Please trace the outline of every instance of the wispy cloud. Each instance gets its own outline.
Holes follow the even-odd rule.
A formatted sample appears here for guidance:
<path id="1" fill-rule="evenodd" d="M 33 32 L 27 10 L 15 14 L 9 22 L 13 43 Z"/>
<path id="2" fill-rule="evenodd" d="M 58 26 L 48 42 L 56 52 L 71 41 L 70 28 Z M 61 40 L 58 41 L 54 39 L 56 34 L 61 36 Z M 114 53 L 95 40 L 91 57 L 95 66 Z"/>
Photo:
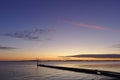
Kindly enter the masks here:
<path id="1" fill-rule="evenodd" d="M 75 22 L 67 21 L 63 21 L 66 23 L 71 24 L 76 26 L 89 28 L 94 29 L 101 30 L 105 30 L 115 32 L 120 32 L 120 30 L 117 30 L 106 27 L 94 25 L 84 23 L 80 22 Z"/>
<path id="2" fill-rule="evenodd" d="M 28 30 L 21 31 L 15 32 L 10 32 L 1 34 L 4 36 L 7 36 L 15 38 L 20 38 L 28 40 L 36 40 L 37 41 L 42 39 L 40 38 L 42 38 L 46 35 L 47 35 L 54 30 L 49 29 L 42 29 L 34 28 L 36 29 Z"/>
<path id="3" fill-rule="evenodd" d="M 111 47 L 117 48 L 120 48 L 120 44 L 116 44 Z"/>
<path id="4" fill-rule="evenodd" d="M 73 57 L 86 58 L 120 58 L 120 54 L 81 54 L 83 55 L 78 55 L 66 56 L 69 57 Z"/>
<path id="5" fill-rule="evenodd" d="M 13 47 L 2 46 L 0 44 L 0 50 L 7 50 L 18 49 Z"/>

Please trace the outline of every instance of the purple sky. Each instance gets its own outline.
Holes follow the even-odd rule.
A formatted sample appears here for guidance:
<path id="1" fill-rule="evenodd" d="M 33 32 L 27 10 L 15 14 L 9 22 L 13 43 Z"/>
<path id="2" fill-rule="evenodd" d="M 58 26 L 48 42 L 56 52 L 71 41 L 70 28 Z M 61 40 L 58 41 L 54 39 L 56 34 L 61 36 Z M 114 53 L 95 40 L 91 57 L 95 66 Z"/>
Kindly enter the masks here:
<path id="1" fill-rule="evenodd" d="M 8 58 L 13 59 L 18 56 L 18 54 L 21 59 L 28 57 L 30 59 L 34 58 L 37 56 L 43 57 L 50 56 L 65 56 L 69 55 L 86 54 L 97 54 L 97 53 L 101 54 L 105 53 L 106 54 L 120 54 L 120 21 L 120 4 L 119 6 L 120 0 L 0 0 L 0 55 L 0 59 L 4 58 L 4 59 Z"/>

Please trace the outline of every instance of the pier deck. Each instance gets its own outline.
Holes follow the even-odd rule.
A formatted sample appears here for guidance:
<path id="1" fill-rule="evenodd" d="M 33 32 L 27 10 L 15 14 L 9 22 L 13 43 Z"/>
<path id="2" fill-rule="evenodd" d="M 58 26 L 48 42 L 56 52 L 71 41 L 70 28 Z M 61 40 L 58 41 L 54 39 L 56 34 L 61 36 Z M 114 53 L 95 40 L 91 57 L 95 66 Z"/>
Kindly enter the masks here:
<path id="1" fill-rule="evenodd" d="M 97 70 L 86 69 L 76 68 L 67 67 L 55 66 L 49 65 L 39 64 L 36 66 L 44 67 L 57 69 L 70 71 L 79 72 L 87 73 L 91 74 L 102 75 L 106 76 L 113 77 L 120 79 L 120 73 L 116 72 L 109 71 Z"/>

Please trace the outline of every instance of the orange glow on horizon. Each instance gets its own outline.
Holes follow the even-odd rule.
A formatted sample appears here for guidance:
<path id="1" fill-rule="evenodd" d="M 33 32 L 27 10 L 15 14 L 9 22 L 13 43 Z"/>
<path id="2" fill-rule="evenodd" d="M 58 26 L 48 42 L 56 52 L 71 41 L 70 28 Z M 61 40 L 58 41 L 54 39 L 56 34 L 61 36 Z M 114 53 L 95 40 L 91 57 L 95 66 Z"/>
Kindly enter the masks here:
<path id="1" fill-rule="evenodd" d="M 120 58 L 81 58 L 67 57 L 37 57 L 39 60 L 62 60 L 60 61 L 65 60 L 120 60 Z M 36 57 L 4 57 L 0 57 L 0 61 L 16 61 L 29 60 L 36 60 Z"/>

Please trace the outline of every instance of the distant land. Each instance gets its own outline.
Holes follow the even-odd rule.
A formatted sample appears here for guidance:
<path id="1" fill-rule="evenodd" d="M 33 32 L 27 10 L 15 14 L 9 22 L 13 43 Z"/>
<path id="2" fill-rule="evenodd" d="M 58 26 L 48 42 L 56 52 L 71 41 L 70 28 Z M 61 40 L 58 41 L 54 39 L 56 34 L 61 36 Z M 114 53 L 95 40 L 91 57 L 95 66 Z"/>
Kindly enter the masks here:
<path id="1" fill-rule="evenodd" d="M 77 62 L 75 61 L 80 62 L 90 62 L 88 61 L 92 62 L 90 61 L 94 62 L 99 61 L 97 62 L 106 61 L 120 61 L 120 60 L 22 60 L 14 61 L 16 60 L 12 61 L 0 61 L 1 62 L 38 62 L 36 61 L 43 62 Z"/>

